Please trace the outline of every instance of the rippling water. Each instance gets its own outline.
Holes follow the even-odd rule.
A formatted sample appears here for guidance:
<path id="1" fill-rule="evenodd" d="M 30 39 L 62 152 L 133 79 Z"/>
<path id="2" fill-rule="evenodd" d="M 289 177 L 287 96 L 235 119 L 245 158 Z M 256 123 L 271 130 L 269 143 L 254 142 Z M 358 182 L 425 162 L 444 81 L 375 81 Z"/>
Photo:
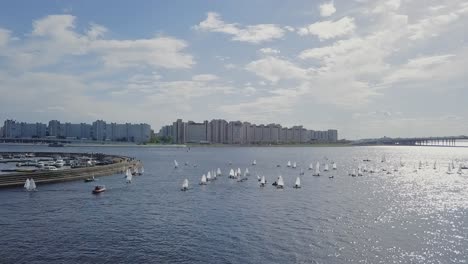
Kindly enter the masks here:
<path id="1" fill-rule="evenodd" d="M 233 147 L 178 149 L 166 148 L 94 147 L 66 148 L 59 151 L 100 152 L 134 156 L 144 162 L 145 174 L 135 178 L 132 184 L 126 185 L 122 174 L 99 178 L 99 183 L 106 185 L 108 191 L 99 195 L 90 194 L 94 183 L 70 182 L 45 185 L 38 184 L 39 192 L 26 193 L 20 188 L 0 189 L 0 263 L 7 263 L 448 263 L 466 263 L 468 258 L 468 169 L 462 174 L 446 174 L 448 161 L 468 164 L 468 148 L 405 147 L 259 148 Z M 205 186 L 198 186 L 201 175 L 219 166 L 226 175 L 230 168 L 249 168 L 252 175 L 248 181 L 240 183 L 223 176 Z M 406 165 L 390 175 L 382 172 L 352 178 L 346 173 L 361 164 L 379 168 L 399 165 L 400 158 Z M 307 169 L 310 162 L 337 161 L 338 169 L 314 178 Z M 270 184 L 280 173 L 285 181 L 285 190 L 277 190 L 269 184 L 264 188 L 259 188 L 255 173 L 265 175 Z M 0 150 L 35 151 L 53 150 L 46 147 L 4 146 Z M 291 187 L 301 168 L 305 169 L 300 190 Z M 191 189 L 186 192 L 178 191 L 184 178 L 189 179 Z M 298 169 L 285 168 L 288 160 L 298 162 Z M 429 164 L 417 172 L 413 170 L 420 160 Z M 173 169 L 173 159 L 179 160 L 180 169 Z M 379 162 L 383 154 L 387 157 L 387 163 Z M 438 170 L 431 168 L 435 159 L 438 163 Z M 255 158 L 258 166 L 250 165 Z M 373 161 L 364 163 L 367 158 Z"/>

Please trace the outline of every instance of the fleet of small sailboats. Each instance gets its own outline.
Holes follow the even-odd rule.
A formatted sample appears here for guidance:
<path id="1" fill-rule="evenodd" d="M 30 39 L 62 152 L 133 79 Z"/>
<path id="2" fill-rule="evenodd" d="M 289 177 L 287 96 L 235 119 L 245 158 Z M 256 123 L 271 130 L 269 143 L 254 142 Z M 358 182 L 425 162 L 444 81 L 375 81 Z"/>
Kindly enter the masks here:
<path id="1" fill-rule="evenodd" d="M 36 186 L 35 182 L 33 178 L 29 178 L 25 180 L 24 188 L 28 191 L 34 191 L 36 190 Z"/>

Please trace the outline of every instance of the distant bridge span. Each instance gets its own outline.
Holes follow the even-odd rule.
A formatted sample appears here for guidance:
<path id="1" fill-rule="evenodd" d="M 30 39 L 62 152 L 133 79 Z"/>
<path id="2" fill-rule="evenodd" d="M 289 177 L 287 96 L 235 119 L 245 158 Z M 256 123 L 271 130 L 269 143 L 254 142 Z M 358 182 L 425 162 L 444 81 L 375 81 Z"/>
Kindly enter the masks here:
<path id="1" fill-rule="evenodd" d="M 386 138 L 388 137 L 377 139 L 371 139 L 358 141 L 353 144 L 358 145 L 393 145 L 416 146 L 456 146 L 456 140 L 468 140 L 468 136 L 461 135 L 463 136 L 457 136 L 435 137 L 425 137 L 403 138 Z"/>

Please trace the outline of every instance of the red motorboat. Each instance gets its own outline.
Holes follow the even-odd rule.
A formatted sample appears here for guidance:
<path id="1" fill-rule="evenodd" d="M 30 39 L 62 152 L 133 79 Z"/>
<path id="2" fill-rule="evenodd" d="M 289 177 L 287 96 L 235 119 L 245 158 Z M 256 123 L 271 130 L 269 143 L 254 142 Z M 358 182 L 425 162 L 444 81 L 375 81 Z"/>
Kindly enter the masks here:
<path id="1" fill-rule="evenodd" d="M 92 192 L 93 194 L 97 194 L 105 191 L 106 190 L 105 186 L 102 186 L 98 185 L 97 187 L 96 185 Z"/>

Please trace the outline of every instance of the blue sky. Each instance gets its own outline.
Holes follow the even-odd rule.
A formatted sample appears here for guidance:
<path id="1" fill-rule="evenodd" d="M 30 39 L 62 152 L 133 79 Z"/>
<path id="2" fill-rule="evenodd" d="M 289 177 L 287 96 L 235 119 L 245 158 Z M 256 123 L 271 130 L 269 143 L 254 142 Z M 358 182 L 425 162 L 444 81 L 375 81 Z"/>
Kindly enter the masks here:
<path id="1" fill-rule="evenodd" d="M 156 130 L 178 118 L 197 121 L 216 118 L 264 123 L 279 123 L 286 126 L 301 124 L 310 129 L 339 128 L 341 138 L 360 138 L 386 136 L 419 136 L 468 134 L 468 95 L 466 71 L 468 53 L 466 27 L 468 23 L 468 5 L 466 1 L 412 0 L 254 1 L 13 1 L 3 4 L 0 13 L 0 120 L 11 118 L 28 122 L 54 119 L 76 122 L 89 122 L 100 119 L 116 122 L 147 122 Z"/>

